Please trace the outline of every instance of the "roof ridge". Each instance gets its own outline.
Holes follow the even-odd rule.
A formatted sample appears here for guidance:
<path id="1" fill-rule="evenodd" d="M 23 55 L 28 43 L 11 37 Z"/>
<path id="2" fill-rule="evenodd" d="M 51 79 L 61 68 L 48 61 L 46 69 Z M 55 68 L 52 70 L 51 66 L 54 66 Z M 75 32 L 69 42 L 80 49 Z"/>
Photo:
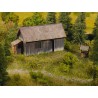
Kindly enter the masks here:
<path id="1" fill-rule="evenodd" d="M 44 26 L 56 25 L 62 24 L 61 25 L 63 24 L 61 23 L 58 23 L 54 24 L 46 24 L 33 26 L 23 26 L 19 28 L 31 27 L 35 27 Z"/>

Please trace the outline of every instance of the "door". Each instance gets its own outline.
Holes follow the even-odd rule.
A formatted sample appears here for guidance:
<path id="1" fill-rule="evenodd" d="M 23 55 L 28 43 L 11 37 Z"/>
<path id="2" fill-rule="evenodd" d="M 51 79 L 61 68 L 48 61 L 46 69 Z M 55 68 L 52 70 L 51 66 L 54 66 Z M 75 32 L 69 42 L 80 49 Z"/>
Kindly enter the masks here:
<path id="1" fill-rule="evenodd" d="M 54 51 L 54 39 L 51 40 L 52 44 L 52 51 Z"/>
<path id="2" fill-rule="evenodd" d="M 17 51 L 18 49 L 17 53 L 19 54 L 23 54 L 24 52 L 23 42 L 21 42 L 19 43 L 17 49 L 18 47 Z"/>

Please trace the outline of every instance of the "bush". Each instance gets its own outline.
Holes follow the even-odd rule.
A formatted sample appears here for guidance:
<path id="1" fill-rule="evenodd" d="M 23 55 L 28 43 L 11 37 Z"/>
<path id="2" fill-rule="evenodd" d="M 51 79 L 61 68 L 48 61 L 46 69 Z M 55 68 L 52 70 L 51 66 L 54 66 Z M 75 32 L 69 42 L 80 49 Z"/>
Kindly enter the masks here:
<path id="1" fill-rule="evenodd" d="M 63 63 L 70 66 L 70 68 L 72 68 L 74 64 L 78 61 L 79 61 L 77 57 L 71 53 L 69 52 L 67 53 L 66 53 L 63 59 Z"/>
<path id="2" fill-rule="evenodd" d="M 78 52 L 79 48 L 79 46 L 77 44 L 70 42 L 66 40 L 65 39 L 64 45 L 64 49 L 71 52 Z"/>
<path id="3" fill-rule="evenodd" d="M 7 56 L 7 64 L 8 64 L 14 61 L 13 57 L 11 56 Z"/>
<path id="4" fill-rule="evenodd" d="M 30 61 L 28 64 L 31 68 L 36 69 L 38 68 L 38 65 L 35 60 L 35 62 Z"/>
<path id="5" fill-rule="evenodd" d="M 68 67 L 70 66 L 63 63 L 61 63 L 59 67 L 59 70 L 62 72 L 69 72 L 70 68 Z"/>
<path id="6" fill-rule="evenodd" d="M 64 45 L 64 49 L 70 51 L 72 47 L 71 48 L 71 43 L 69 41 L 65 40 Z"/>
<path id="7" fill-rule="evenodd" d="M 33 80 L 35 80 L 36 84 L 38 83 L 45 86 L 52 85 L 52 81 L 49 80 L 47 76 L 46 78 L 41 72 L 30 72 L 30 75 Z"/>
<path id="8" fill-rule="evenodd" d="M 30 74 L 33 80 L 34 78 L 36 80 L 38 78 L 42 78 L 43 76 L 43 74 L 39 72 L 30 72 Z"/>
<path id="9" fill-rule="evenodd" d="M 38 84 L 39 83 L 42 85 L 46 86 L 50 86 L 53 85 L 52 81 L 47 78 L 49 77 L 44 77 L 42 78 L 38 78 L 37 82 L 38 80 Z"/>

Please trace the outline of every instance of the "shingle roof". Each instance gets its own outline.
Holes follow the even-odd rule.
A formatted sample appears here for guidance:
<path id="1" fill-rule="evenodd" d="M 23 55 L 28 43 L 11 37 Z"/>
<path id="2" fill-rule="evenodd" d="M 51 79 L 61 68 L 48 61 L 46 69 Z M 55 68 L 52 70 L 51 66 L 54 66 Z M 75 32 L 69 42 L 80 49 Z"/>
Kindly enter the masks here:
<path id="1" fill-rule="evenodd" d="M 80 50 L 85 51 L 89 51 L 89 46 L 87 46 L 81 45 L 80 48 Z"/>
<path id="2" fill-rule="evenodd" d="M 16 41 L 11 42 L 11 45 L 16 45 L 22 41 L 19 39 L 14 40 Z"/>
<path id="3" fill-rule="evenodd" d="M 19 30 L 19 31 L 22 35 L 24 41 L 27 42 L 35 41 L 44 40 L 53 39 L 66 37 L 66 35 L 63 28 L 62 24 L 61 23 L 59 24 L 54 24 L 39 26 L 34 26 L 30 27 L 32 26 L 28 27 L 21 27 Z"/>

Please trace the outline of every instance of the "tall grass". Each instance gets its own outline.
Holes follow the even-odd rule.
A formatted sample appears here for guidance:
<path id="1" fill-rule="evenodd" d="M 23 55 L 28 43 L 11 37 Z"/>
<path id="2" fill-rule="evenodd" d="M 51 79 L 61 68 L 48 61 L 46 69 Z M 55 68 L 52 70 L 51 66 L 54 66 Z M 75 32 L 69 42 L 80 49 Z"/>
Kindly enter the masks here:
<path id="1" fill-rule="evenodd" d="M 8 74 L 9 72 L 10 79 L 7 83 L 6 85 L 91 85 L 92 75 L 91 73 L 93 64 L 92 63 L 92 62 L 87 59 L 80 58 L 75 54 L 71 53 L 71 59 L 67 57 L 69 56 L 70 58 L 69 52 L 61 51 L 60 52 L 44 53 L 36 55 L 29 56 L 27 57 L 23 55 L 13 55 L 13 59 L 9 64 L 7 70 Z M 74 62 L 74 59 L 73 60 L 73 66 L 71 69 L 70 66 L 71 62 L 70 64 L 72 58 L 73 58 L 78 59 Z M 88 83 L 88 79 L 90 79 L 90 80 Z M 34 73 L 29 73 L 32 72 Z M 36 73 L 39 72 L 41 73 Z"/>

